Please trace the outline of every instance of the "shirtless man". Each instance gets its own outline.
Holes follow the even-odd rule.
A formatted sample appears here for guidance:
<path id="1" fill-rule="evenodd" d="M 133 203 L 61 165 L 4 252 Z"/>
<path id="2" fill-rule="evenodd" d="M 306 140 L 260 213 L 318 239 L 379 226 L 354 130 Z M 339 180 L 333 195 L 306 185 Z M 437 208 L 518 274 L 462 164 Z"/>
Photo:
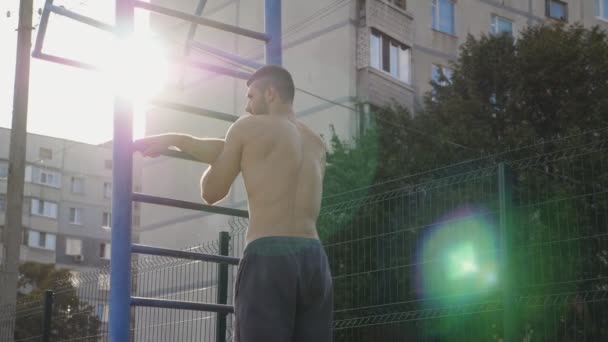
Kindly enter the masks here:
<path id="1" fill-rule="evenodd" d="M 289 72 L 279 66 L 265 66 L 256 71 L 248 81 L 248 102 L 246 111 L 251 114 L 239 118 L 228 130 L 225 139 L 195 138 L 187 135 L 167 134 L 149 137 L 135 142 L 135 148 L 145 156 L 155 157 L 173 146 L 199 161 L 210 165 L 201 179 L 201 196 L 206 203 L 214 204 L 226 197 L 235 178 L 242 171 L 247 193 L 249 212 L 249 225 L 246 237 L 246 245 L 235 282 L 235 313 L 234 342 L 324 342 L 332 340 L 331 326 L 333 303 L 333 286 L 326 255 L 319 241 L 316 224 L 320 209 L 326 150 L 320 137 L 296 119 L 292 104 L 295 91 L 294 83 Z"/>

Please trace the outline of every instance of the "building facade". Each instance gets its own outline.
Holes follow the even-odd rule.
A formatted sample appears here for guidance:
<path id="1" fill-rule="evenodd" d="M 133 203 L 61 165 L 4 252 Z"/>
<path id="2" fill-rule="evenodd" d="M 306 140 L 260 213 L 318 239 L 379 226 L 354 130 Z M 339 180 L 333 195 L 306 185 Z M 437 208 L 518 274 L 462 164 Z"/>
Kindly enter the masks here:
<path id="1" fill-rule="evenodd" d="M 110 148 L 28 133 L 27 142 L 23 214 L 23 237 L 19 260 L 51 264 L 78 272 L 85 272 L 109 265 L 111 240 L 112 153 Z M 6 213 L 5 209 L 10 135 L 10 129 L 0 128 L 0 227 L 4 228 Z M 139 205 L 134 209 L 134 228 L 139 227 Z M 134 184 L 139 187 L 139 174 L 137 161 L 134 170 Z"/>

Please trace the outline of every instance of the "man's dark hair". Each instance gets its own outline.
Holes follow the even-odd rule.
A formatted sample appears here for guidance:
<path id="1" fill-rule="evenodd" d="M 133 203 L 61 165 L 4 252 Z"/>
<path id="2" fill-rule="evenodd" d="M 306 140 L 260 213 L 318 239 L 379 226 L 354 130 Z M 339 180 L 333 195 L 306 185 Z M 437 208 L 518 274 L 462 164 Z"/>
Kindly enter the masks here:
<path id="1" fill-rule="evenodd" d="M 263 89 L 271 85 L 278 91 L 279 95 L 284 102 L 293 102 L 295 94 L 295 86 L 291 74 L 285 68 L 275 65 L 268 65 L 260 68 L 251 75 L 247 82 L 247 86 L 249 86 L 255 81 L 260 81 L 261 85 Z"/>

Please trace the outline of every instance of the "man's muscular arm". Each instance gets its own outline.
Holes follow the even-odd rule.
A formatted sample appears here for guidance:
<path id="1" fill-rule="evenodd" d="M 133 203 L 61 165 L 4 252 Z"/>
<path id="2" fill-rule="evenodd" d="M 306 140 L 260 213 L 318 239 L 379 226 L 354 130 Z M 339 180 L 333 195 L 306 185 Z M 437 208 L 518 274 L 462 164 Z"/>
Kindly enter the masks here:
<path id="1" fill-rule="evenodd" d="M 212 164 L 220 154 L 224 146 L 224 140 L 212 138 L 198 138 L 184 134 L 169 133 L 147 137 L 134 142 L 134 147 L 136 151 L 140 151 L 144 156 L 151 157 L 157 157 L 171 147 L 175 147 L 181 151 L 189 155 L 196 160 L 208 164 Z"/>
<path id="2" fill-rule="evenodd" d="M 224 147 L 216 159 L 209 167 L 204 174 L 201 180 L 201 195 L 204 201 L 209 204 L 214 204 L 226 197 L 233 182 L 241 170 L 241 161 L 243 149 L 249 136 L 251 135 L 251 127 L 252 117 L 247 116 L 240 119 L 233 124 L 229 129 L 226 136 Z"/>

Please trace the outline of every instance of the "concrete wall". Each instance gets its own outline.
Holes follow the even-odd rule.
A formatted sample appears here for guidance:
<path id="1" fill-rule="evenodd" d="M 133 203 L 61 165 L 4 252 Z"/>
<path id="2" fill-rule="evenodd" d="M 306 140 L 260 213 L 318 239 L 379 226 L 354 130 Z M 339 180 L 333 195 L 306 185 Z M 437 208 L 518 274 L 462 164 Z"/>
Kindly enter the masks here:
<path id="1" fill-rule="evenodd" d="M 356 42 L 356 32 L 354 24 L 355 6 L 348 1 L 336 8 L 327 8 L 331 3 L 322 0 L 306 1 L 283 1 L 284 64 L 292 73 L 297 87 L 304 91 L 297 90 L 294 105 L 302 121 L 328 140 L 330 136 L 330 125 L 334 125 L 337 133 L 342 137 L 351 138 L 356 134 L 357 120 L 351 101 L 356 92 L 356 80 L 355 57 L 352 53 Z M 228 229 L 225 217 L 143 204 L 142 209 L 142 242 L 177 248 L 183 248 L 198 242 L 216 239 L 220 230 Z M 223 112 L 239 116 L 245 114 L 246 87 L 244 81 L 189 69 L 184 77 L 184 87 L 172 87 L 163 96 L 169 100 Z M 191 162 L 161 158 L 144 162 L 143 173 L 143 188 L 146 193 L 197 202 L 201 202 L 199 182 L 206 165 Z M 178 132 L 211 137 L 222 137 L 229 127 L 229 123 L 168 110 L 155 109 L 148 112 L 146 133 L 151 134 L 167 132 Z M 208 1 L 203 15 L 209 18 L 263 32 L 263 1 Z M 198 28 L 195 40 L 233 53 L 249 57 L 263 63 L 263 43 L 254 40 L 205 28 Z M 163 16 L 154 16 L 151 20 L 153 29 L 170 34 L 173 41 L 183 41 L 188 26 Z M 245 192 L 240 178 L 226 200 L 220 205 L 244 207 Z M 167 7 L 194 12 L 196 1 L 154 1 Z M 221 61 L 200 52 L 193 52 L 192 56 L 198 60 L 222 65 Z M 304 18 L 314 17 L 305 25 L 300 25 Z M 323 18 L 313 18 L 323 12 Z M 168 233 L 172 239 L 166 239 Z"/>

